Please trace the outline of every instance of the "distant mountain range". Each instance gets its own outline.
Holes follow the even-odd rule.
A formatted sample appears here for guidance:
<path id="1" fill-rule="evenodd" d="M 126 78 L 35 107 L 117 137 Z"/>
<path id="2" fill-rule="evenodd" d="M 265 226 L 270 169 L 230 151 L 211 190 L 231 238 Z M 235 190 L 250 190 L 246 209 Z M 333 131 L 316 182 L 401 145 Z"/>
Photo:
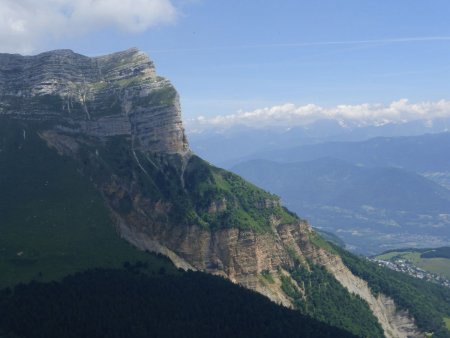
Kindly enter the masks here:
<path id="1" fill-rule="evenodd" d="M 193 135 L 191 145 L 208 160 L 224 165 L 257 185 L 281 196 L 285 205 L 310 221 L 314 226 L 339 236 L 354 250 L 365 253 L 376 253 L 393 247 L 410 246 L 433 246 L 448 245 L 450 236 L 450 205 L 449 201 L 450 175 L 450 132 L 413 135 L 418 132 L 447 130 L 447 120 L 443 119 L 428 125 L 419 121 L 402 124 L 388 124 L 376 127 L 341 126 L 336 120 L 319 121 L 308 127 L 297 127 L 290 130 L 271 129 L 233 128 L 214 133 Z M 394 136 L 363 139 L 376 134 Z M 398 136 L 409 133 L 414 136 Z M 209 148 L 221 149 L 213 152 Z"/>
<path id="2" fill-rule="evenodd" d="M 418 136 L 400 137 L 379 137 L 360 142 L 331 142 L 272 150 L 260 152 L 248 156 L 243 160 L 258 159 L 268 159 L 280 162 L 309 161 L 325 157 L 331 157 L 364 166 L 391 167 L 403 168 L 410 171 L 419 172 L 441 172 L 450 171 L 450 158 L 448 155 L 450 148 L 450 132 L 434 134 L 427 134 Z"/>
<path id="3" fill-rule="evenodd" d="M 327 157 L 304 162 L 280 163 L 264 160 L 253 160 L 237 164 L 232 170 L 255 184 L 281 196 L 282 200 L 287 207 L 306 218 L 316 227 L 337 234 L 354 250 L 367 254 L 378 252 L 394 247 L 444 245 L 450 243 L 450 191 L 416 173 L 398 168 L 361 166 L 333 158 Z M 374 156 L 367 155 L 367 160 L 380 160 Z M 358 153 L 363 160 L 364 151 Z M 354 143 L 356 148 L 362 144 Z M 342 152 L 337 154 L 345 154 L 345 147 Z M 403 160 L 399 157 L 398 164 Z"/>
<path id="4" fill-rule="evenodd" d="M 312 124 L 304 126 L 297 126 L 290 128 L 273 127 L 259 128 L 252 128 L 245 126 L 235 126 L 225 129 L 212 128 L 200 131 L 187 128 L 191 148 L 201 156 L 215 164 L 226 167 L 230 167 L 240 161 L 245 159 L 266 158 L 261 156 L 269 152 L 288 151 L 290 155 L 293 150 L 302 146 L 307 146 L 337 142 L 359 142 L 377 138 L 384 138 L 389 139 L 406 136 L 408 138 L 418 136 L 420 140 L 424 134 L 432 134 L 445 133 L 450 130 L 450 119 L 444 118 L 431 121 L 425 120 L 418 120 L 405 123 L 387 123 L 383 125 L 377 125 L 361 126 L 335 120 L 320 120 Z M 414 140 L 403 140 L 415 144 Z M 305 160 L 309 159 L 297 158 L 296 160 Z M 403 146 L 409 146 L 405 142 Z"/>

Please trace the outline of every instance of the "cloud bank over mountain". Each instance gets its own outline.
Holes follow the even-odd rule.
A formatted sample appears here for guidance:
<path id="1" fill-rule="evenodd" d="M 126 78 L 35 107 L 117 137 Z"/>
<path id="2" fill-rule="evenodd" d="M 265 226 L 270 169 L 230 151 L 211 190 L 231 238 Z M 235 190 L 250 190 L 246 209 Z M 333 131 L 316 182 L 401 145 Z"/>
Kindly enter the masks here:
<path id="1" fill-rule="evenodd" d="M 2 52 L 11 52 L 28 53 L 33 52 L 40 43 L 49 39 L 59 39 L 81 35 L 107 28 L 114 28 L 121 31 L 135 33 L 141 32 L 155 25 L 166 24 L 174 22 L 178 16 L 178 12 L 171 0 L 79 0 L 75 1 L 65 0 L 0 0 L 0 41 L 2 45 Z"/>
<path id="2" fill-rule="evenodd" d="M 248 111 L 240 111 L 234 114 L 211 117 L 200 116 L 186 121 L 187 128 L 193 131 L 199 131 L 209 129 L 226 128 L 238 125 L 259 128 L 273 126 L 282 127 L 305 126 L 320 120 L 328 119 L 338 121 L 344 128 L 347 124 L 359 126 L 378 126 L 390 123 L 403 123 L 418 120 L 426 120 L 432 125 L 433 119 L 450 117 L 450 101 L 444 100 L 412 103 L 407 99 L 401 99 L 387 104 L 373 104 L 367 103 L 355 105 L 339 105 L 332 107 L 325 107 L 314 104 L 301 105 L 301 106 L 290 103 Z"/>

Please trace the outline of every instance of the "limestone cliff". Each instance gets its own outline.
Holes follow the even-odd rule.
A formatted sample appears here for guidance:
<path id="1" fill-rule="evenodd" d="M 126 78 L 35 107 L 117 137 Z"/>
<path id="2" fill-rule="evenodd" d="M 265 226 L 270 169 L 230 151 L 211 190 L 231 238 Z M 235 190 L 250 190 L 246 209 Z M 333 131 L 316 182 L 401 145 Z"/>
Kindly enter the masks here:
<path id="1" fill-rule="evenodd" d="M 77 54 L 69 50 L 59 50 L 40 54 L 36 56 L 28 56 L 0 54 L 0 116 L 45 121 L 57 120 L 58 124 L 56 128 L 67 132 L 78 133 L 100 137 L 119 135 L 132 135 L 134 149 L 171 153 L 187 151 L 188 147 L 181 120 L 179 99 L 177 93 L 169 81 L 156 75 L 153 64 L 145 54 L 134 48 L 105 56 L 91 58 Z"/>
<path id="2" fill-rule="evenodd" d="M 300 265 L 309 270 L 313 264 L 324 267 L 350 292 L 358 295 L 366 301 L 388 337 L 414 337 L 420 334 L 412 318 L 405 312 L 398 311 L 393 301 L 384 295 L 374 296 L 365 281 L 353 275 L 338 256 L 318 242 L 318 236 L 307 223 L 283 208 L 278 198 L 251 185 L 235 175 L 211 166 L 191 153 L 182 127 L 178 94 L 168 81 L 156 75 L 153 64 L 146 55 L 135 49 L 104 56 L 89 58 L 64 49 L 35 56 L 0 54 L 0 124 L 2 118 L 12 118 L 30 122 L 28 131 L 34 131 L 62 156 L 70 156 L 78 161 L 80 173 L 89 177 L 101 193 L 114 218 L 119 234 L 139 248 L 167 255 L 179 268 L 199 270 L 222 276 L 265 295 L 274 301 L 289 307 L 294 307 L 294 299 L 283 290 L 283 280 L 289 279 L 299 293 L 304 292 L 303 286 L 295 281 L 290 271 Z"/>
<path id="3" fill-rule="evenodd" d="M 251 230 L 225 229 L 214 231 L 205 231 L 196 226 L 170 229 L 156 229 L 148 224 L 139 227 L 133 222 L 129 223 L 118 217 L 118 225 L 121 235 L 139 248 L 161 253 L 169 257 L 179 268 L 199 270 L 223 276 L 248 288 L 258 291 L 276 302 L 288 307 L 293 307 L 292 299 L 283 291 L 281 277 L 289 275 L 289 270 L 300 262 L 307 265 L 308 261 L 325 267 L 348 291 L 357 295 L 366 301 L 382 327 L 386 337 L 398 338 L 423 337 L 412 318 L 407 312 L 398 310 L 393 300 L 382 294 L 375 297 L 365 281 L 353 275 L 338 257 L 312 244 L 310 237 L 314 232 L 307 223 L 302 221 L 295 224 L 274 225 L 273 232 L 269 234 L 258 234 Z M 270 274 L 273 281 L 269 283 L 263 278 L 266 273 Z M 302 289 L 292 278 L 292 283 Z"/>

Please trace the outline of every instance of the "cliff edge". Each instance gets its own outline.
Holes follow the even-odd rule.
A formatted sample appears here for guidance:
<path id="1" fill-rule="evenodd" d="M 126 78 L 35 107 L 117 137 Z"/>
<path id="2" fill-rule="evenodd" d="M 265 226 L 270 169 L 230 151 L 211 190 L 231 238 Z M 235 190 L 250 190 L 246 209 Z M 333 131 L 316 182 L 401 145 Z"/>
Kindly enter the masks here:
<path id="1" fill-rule="evenodd" d="M 0 116 L 22 119 L 59 122 L 55 129 L 73 133 L 80 133 L 100 137 L 123 135 L 132 135 L 133 148 L 145 151 L 171 153 L 183 153 L 189 150 L 181 120 L 180 107 L 178 94 L 169 81 L 156 75 L 153 63 L 145 53 L 133 48 L 128 50 L 100 57 L 87 57 L 68 50 L 58 50 L 31 56 L 0 54 Z"/>

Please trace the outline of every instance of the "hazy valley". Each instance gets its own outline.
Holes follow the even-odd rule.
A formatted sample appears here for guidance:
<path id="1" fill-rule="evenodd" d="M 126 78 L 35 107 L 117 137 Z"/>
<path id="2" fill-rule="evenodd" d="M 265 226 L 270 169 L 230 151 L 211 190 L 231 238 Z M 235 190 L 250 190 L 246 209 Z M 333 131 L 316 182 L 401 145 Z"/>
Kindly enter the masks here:
<path id="1" fill-rule="evenodd" d="M 450 133 L 440 133 L 415 136 L 381 137 L 361 141 L 316 143 L 255 153 L 239 159 L 230 160 L 226 154 L 216 153 L 215 161 L 230 164 L 230 169 L 263 188 L 280 196 L 286 206 L 307 219 L 317 228 L 332 232 L 342 238 L 352 250 L 366 254 L 374 254 L 396 247 L 436 247 L 450 244 L 448 179 L 450 164 L 446 155 L 450 145 Z M 200 140 L 197 135 L 193 147 L 201 153 L 208 142 Z M 243 134 L 239 137 L 230 132 L 224 134 L 230 142 L 244 142 Z M 255 129 L 250 135 L 258 133 Z M 287 141 L 286 135 L 282 138 Z"/>

